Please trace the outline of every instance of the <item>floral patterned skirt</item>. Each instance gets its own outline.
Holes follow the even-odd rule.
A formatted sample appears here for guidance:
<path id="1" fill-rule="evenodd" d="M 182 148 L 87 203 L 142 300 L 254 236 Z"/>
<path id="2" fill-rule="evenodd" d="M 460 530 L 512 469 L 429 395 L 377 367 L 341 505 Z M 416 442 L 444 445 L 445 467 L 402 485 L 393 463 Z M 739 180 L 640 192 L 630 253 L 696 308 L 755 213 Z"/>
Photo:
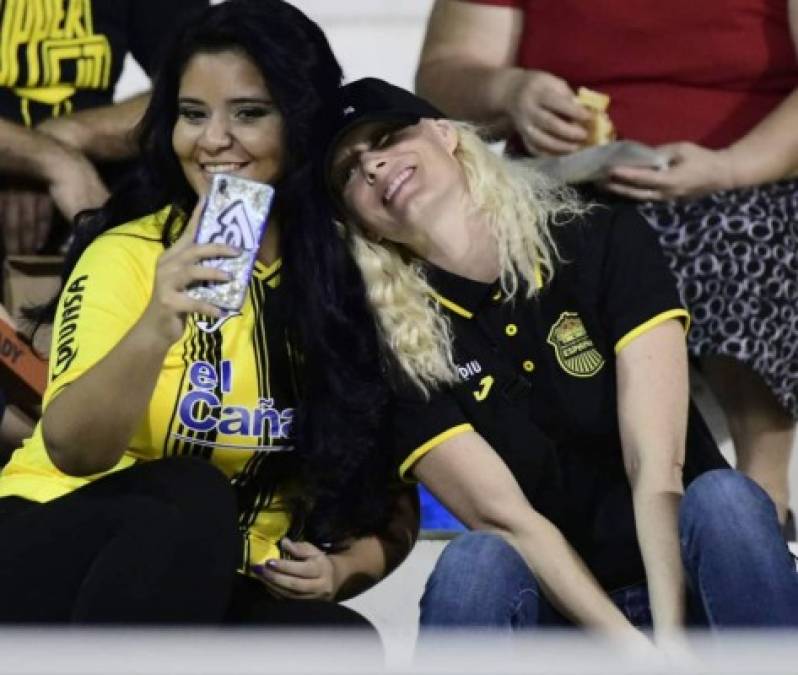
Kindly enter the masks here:
<path id="1" fill-rule="evenodd" d="M 688 335 L 688 346 L 692 356 L 726 355 L 745 363 L 760 375 L 792 418 L 798 420 L 798 181 L 791 180 L 750 188 L 718 192 L 689 201 L 649 202 L 640 205 L 638 209 L 656 232 L 671 269 L 676 277 L 680 294 L 692 317 L 692 327 Z"/>

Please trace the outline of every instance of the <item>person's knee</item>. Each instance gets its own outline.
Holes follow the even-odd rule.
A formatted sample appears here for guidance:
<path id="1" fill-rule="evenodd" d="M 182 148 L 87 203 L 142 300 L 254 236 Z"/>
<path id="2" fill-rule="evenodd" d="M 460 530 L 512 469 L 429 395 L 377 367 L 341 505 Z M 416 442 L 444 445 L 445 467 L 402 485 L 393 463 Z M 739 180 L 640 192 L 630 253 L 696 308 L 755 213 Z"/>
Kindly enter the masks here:
<path id="1" fill-rule="evenodd" d="M 466 575 L 483 574 L 500 574 L 508 567 L 512 568 L 524 563 L 519 554 L 501 537 L 493 534 L 482 532 L 469 532 L 459 536 L 448 544 L 443 551 L 436 566 L 434 574 L 438 574 L 464 571 Z"/>
<path id="2" fill-rule="evenodd" d="M 683 538 L 704 537 L 708 536 L 726 538 L 744 531 L 752 526 L 756 527 L 775 516 L 775 510 L 772 501 L 764 490 L 740 472 L 729 469 L 720 469 L 707 472 L 698 477 L 688 486 L 681 504 L 679 520 L 680 529 Z"/>
<path id="3" fill-rule="evenodd" d="M 122 495 L 108 506 L 110 527 L 106 542 L 97 551 L 83 578 L 71 611 L 70 620 L 78 623 L 203 622 L 220 620 L 226 606 L 238 556 L 234 524 L 223 526 L 196 519 L 198 514 L 156 494 L 134 493 Z"/>
<path id="4" fill-rule="evenodd" d="M 187 457 L 176 457 L 145 463 L 130 470 L 137 472 L 130 487 L 128 498 L 139 497 L 144 503 L 150 503 L 152 513 L 162 512 L 163 521 L 158 529 L 165 537 L 171 530 L 174 545 L 184 551 L 204 550 L 210 567 L 234 567 L 233 559 L 238 556 L 239 538 L 237 527 L 237 506 L 234 492 L 228 478 L 217 468 L 204 459 Z"/>
<path id="5" fill-rule="evenodd" d="M 422 624 L 473 625 L 499 625 L 504 617 L 511 617 L 525 593 L 537 594 L 537 583 L 525 561 L 515 549 L 499 536 L 481 532 L 469 532 L 448 543 L 427 582 L 421 604 L 422 610 Z"/>

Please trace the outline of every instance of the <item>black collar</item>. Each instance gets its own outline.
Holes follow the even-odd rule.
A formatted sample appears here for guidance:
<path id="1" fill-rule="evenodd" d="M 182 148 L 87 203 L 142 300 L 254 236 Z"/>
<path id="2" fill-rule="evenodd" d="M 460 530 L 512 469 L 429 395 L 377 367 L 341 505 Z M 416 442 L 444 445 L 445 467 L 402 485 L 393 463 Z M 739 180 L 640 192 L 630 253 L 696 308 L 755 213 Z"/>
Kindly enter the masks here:
<path id="1" fill-rule="evenodd" d="M 489 283 L 485 283 L 469 279 L 447 271 L 427 263 L 425 267 L 427 281 L 432 288 L 435 299 L 448 310 L 465 318 L 472 318 L 486 301 L 500 291 L 500 285 L 498 280 Z"/>

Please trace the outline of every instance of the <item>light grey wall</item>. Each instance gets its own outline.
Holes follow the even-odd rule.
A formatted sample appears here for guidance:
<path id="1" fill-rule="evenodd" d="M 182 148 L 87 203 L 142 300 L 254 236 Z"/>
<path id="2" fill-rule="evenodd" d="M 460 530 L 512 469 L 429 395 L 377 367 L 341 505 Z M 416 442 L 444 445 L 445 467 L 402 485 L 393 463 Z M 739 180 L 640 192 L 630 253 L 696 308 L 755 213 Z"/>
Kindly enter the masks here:
<path id="1" fill-rule="evenodd" d="M 293 4 L 310 16 L 324 29 L 349 81 L 370 75 L 377 76 L 411 89 L 426 22 L 433 0 L 295 0 Z M 145 74 L 132 59 L 128 57 L 116 94 L 117 99 L 124 98 L 147 88 L 148 82 Z"/>

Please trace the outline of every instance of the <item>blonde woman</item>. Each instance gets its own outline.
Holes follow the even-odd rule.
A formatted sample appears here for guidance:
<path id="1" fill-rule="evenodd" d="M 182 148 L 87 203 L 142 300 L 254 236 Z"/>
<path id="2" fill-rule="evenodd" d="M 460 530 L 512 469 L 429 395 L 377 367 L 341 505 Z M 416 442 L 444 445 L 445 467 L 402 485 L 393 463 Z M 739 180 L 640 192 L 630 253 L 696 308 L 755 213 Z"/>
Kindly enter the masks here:
<path id="1" fill-rule="evenodd" d="M 465 625 L 503 627 L 579 624 L 616 636 L 641 637 L 636 628 L 653 626 L 655 638 L 678 638 L 684 625 L 798 625 L 798 581 L 769 496 L 749 479 L 727 467 L 688 397 L 685 334 L 688 321 L 653 236 L 634 211 L 581 206 L 568 191 L 548 184 L 524 163 L 495 156 L 470 127 L 450 121 L 421 99 L 379 80 L 367 79 L 345 86 L 338 130 L 326 153 L 326 175 L 367 286 L 397 390 L 392 422 L 400 476 L 421 481 L 473 531 L 449 543 L 430 578 L 422 601 L 421 626 Z"/>

